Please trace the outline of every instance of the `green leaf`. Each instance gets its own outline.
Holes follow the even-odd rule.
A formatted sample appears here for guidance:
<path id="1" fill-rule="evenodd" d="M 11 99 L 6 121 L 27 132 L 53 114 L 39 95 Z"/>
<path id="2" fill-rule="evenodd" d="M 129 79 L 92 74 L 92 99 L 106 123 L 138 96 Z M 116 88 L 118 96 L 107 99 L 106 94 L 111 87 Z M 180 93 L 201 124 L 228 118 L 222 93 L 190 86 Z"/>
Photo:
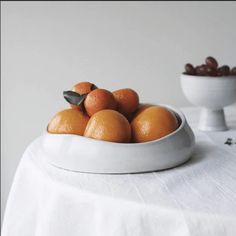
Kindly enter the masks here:
<path id="1" fill-rule="evenodd" d="M 85 99 L 87 95 L 87 94 L 80 95 L 79 93 L 72 91 L 64 91 L 63 94 L 64 97 L 67 102 L 74 105 L 81 105 Z"/>

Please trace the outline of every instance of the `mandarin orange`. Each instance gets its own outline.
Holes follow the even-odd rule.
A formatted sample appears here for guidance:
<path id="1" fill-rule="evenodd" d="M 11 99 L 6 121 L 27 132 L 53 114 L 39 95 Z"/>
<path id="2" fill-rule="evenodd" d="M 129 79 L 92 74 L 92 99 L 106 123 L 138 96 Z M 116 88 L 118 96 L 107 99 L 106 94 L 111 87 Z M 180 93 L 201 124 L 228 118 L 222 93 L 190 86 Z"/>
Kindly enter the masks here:
<path id="1" fill-rule="evenodd" d="M 90 119 L 86 127 L 84 134 L 84 136 L 91 138 L 96 139 L 113 142 L 124 143 L 126 143 L 130 141 L 131 135 L 131 130 L 130 125 L 127 119 L 120 113 L 114 110 L 101 110 L 93 115 Z"/>
<path id="2" fill-rule="evenodd" d="M 113 94 L 117 102 L 118 106 L 118 111 L 124 115 L 128 115 L 134 112 L 138 108 L 139 102 L 139 98 L 138 94 L 134 90 L 127 88 L 123 89 L 120 89 L 113 92 Z"/>
<path id="3" fill-rule="evenodd" d="M 101 110 L 108 109 L 116 110 L 117 106 L 117 103 L 113 95 L 110 91 L 103 89 L 95 89 L 88 94 L 84 102 L 84 106 L 86 111 L 89 116 L 91 116 L 97 112 Z"/>
<path id="4" fill-rule="evenodd" d="M 79 93 L 80 95 L 87 94 L 93 90 L 97 88 L 96 85 L 95 85 L 92 83 L 85 81 L 86 82 L 82 82 L 78 83 L 72 87 L 72 91 Z M 81 106 L 71 104 L 70 106 L 74 109 L 82 110 L 80 108 L 80 107 Z"/>
<path id="5" fill-rule="evenodd" d="M 148 108 L 147 108 L 135 117 L 131 122 L 132 136 L 133 141 L 137 143 L 146 142 L 159 139 L 167 135 L 172 132 L 178 128 L 178 122 L 176 117 L 173 112 L 172 112 L 166 108 L 161 106 L 152 106 Z"/>
<path id="6" fill-rule="evenodd" d="M 90 92 L 96 88 L 97 88 L 96 85 L 92 84 L 94 83 L 86 82 L 82 82 L 78 83 L 72 87 L 72 91 L 79 93 L 80 95 L 85 94 Z"/>
<path id="7" fill-rule="evenodd" d="M 148 108 L 152 106 L 154 106 L 154 105 L 147 103 L 140 103 L 137 109 L 133 114 L 132 120 L 133 119 L 139 115 L 141 113 Z"/>
<path id="8" fill-rule="evenodd" d="M 49 133 L 60 134 L 72 134 L 83 135 L 84 131 L 89 120 L 89 117 L 81 112 L 75 109 L 67 109 L 57 113 L 52 119 L 49 124 L 47 128 L 47 129 Z"/>

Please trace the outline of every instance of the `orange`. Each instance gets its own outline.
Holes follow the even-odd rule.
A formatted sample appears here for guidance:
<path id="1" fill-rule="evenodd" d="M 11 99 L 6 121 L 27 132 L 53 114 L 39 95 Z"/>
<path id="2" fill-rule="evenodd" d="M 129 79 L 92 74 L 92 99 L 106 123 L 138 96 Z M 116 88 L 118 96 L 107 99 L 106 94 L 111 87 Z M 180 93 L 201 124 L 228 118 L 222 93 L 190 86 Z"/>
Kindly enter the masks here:
<path id="1" fill-rule="evenodd" d="M 118 111 L 125 115 L 127 115 L 134 112 L 138 107 L 139 103 L 139 97 L 137 93 L 134 90 L 127 88 L 123 89 L 122 89 L 114 91 L 113 94 L 117 102 L 118 106 Z"/>
<path id="2" fill-rule="evenodd" d="M 80 111 L 73 109 L 67 109 L 57 113 L 52 119 L 49 124 L 47 129 L 49 133 L 60 134 L 72 134 L 83 135 L 84 131 L 89 120 L 89 117 Z"/>
<path id="3" fill-rule="evenodd" d="M 120 113 L 116 111 L 112 110 L 101 110 L 93 115 L 90 119 L 86 127 L 84 134 L 84 136 L 91 138 L 96 139 L 113 142 L 124 143 L 126 143 L 130 141 L 131 135 L 131 130 L 130 125 L 127 119 Z"/>
<path id="4" fill-rule="evenodd" d="M 80 95 L 88 93 L 92 91 L 94 87 L 95 88 L 97 87 L 93 84 L 89 82 L 81 82 L 77 84 L 72 87 L 72 91 L 79 93 Z"/>
<path id="5" fill-rule="evenodd" d="M 95 89 L 88 94 L 84 102 L 84 106 L 86 111 L 89 116 L 91 116 L 97 112 L 101 110 L 108 109 L 116 110 L 117 106 L 116 100 L 115 99 L 113 95 L 110 91 L 103 89 Z"/>
<path id="6" fill-rule="evenodd" d="M 72 87 L 72 91 L 79 93 L 81 95 L 86 94 L 92 91 L 93 89 L 98 88 L 95 85 L 89 82 L 82 82 L 78 83 Z M 80 110 L 80 106 L 71 104 L 70 106 L 74 109 L 76 109 Z"/>
<path id="7" fill-rule="evenodd" d="M 152 106 L 148 108 L 147 108 L 134 118 L 131 123 L 132 135 L 133 141 L 138 143 L 150 141 L 160 139 L 160 138 L 165 136 L 172 132 L 178 128 L 178 123 L 177 119 L 173 113 L 166 108 L 161 106 Z"/>
<path id="8" fill-rule="evenodd" d="M 155 105 L 144 103 L 146 104 L 142 103 L 140 105 L 139 103 L 138 109 L 134 112 L 133 117 L 133 119 L 139 115 L 141 113 L 148 108 L 152 106 L 153 106 Z"/>

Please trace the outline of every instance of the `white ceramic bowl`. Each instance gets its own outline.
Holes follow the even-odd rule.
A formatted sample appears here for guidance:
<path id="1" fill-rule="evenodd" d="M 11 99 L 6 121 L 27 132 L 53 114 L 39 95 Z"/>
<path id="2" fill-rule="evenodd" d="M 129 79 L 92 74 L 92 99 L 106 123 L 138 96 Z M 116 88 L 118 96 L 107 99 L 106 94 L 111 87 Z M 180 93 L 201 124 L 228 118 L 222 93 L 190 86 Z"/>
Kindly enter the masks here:
<path id="1" fill-rule="evenodd" d="M 189 101 L 193 104 L 199 106 L 203 108 L 201 112 L 199 124 L 199 129 L 203 131 L 221 131 L 227 129 L 223 108 L 235 102 L 236 102 L 236 76 L 216 77 L 198 76 L 194 76 L 182 74 L 181 77 L 181 86 L 184 94 Z"/>
<path id="2" fill-rule="evenodd" d="M 50 134 L 46 132 L 42 139 L 41 146 L 46 160 L 53 165 L 65 169 L 75 171 L 97 173 L 134 173 L 161 170 L 177 166 L 187 161 L 191 156 L 195 143 L 194 135 L 183 114 L 178 110 L 172 107 L 166 106 L 175 113 L 180 123 L 180 125 L 176 131 L 158 140 L 137 144 L 126 144 L 103 141 L 87 138 L 82 136 L 74 135 Z"/>

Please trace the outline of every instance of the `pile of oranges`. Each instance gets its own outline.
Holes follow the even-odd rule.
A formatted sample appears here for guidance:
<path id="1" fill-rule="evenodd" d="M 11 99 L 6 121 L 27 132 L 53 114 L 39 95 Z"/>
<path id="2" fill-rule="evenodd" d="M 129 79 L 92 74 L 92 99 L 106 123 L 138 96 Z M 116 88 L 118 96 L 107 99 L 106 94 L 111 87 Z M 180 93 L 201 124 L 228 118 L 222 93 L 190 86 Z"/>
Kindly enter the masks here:
<path id="1" fill-rule="evenodd" d="M 162 106 L 147 104 L 140 104 L 138 94 L 132 89 L 127 88 L 118 90 L 111 92 L 105 89 L 99 88 L 95 85 L 89 82 L 81 82 L 77 84 L 69 91 L 64 91 L 64 97 L 70 104 L 70 108 L 57 113 L 50 122 L 47 129 L 49 133 L 58 134 L 72 134 L 84 136 L 90 138 L 106 141 L 121 143 L 138 143 L 156 140 L 172 132 L 178 128 L 178 120 L 172 111 Z"/>

